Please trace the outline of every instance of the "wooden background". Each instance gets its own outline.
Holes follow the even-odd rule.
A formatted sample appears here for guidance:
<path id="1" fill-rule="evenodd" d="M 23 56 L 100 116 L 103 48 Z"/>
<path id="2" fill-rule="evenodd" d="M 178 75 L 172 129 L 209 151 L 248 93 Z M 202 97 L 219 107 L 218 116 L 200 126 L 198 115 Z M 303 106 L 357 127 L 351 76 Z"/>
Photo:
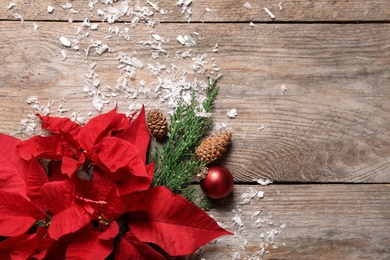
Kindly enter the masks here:
<path id="1" fill-rule="evenodd" d="M 163 78 L 175 80 L 185 74 L 188 81 L 207 82 L 207 75 L 224 73 L 219 82 L 220 90 L 212 117 L 216 124 L 226 124 L 226 129 L 233 133 L 233 143 L 223 164 L 233 172 L 236 183 L 234 193 L 209 213 L 222 225 L 234 232 L 234 236 L 220 238 L 190 257 L 194 259 L 335 259 L 386 259 L 390 257 L 390 49 L 390 2 L 386 0 L 363 1 L 359 0 L 285 0 L 281 1 L 195 0 L 190 4 L 191 14 L 175 1 L 161 0 L 157 7 L 166 14 L 156 13 L 148 19 L 157 23 L 152 27 L 144 23 L 130 24 L 132 17 L 124 15 L 114 24 L 104 23 L 96 10 L 108 12 L 127 1 L 121 1 L 107 5 L 97 0 L 93 10 L 88 9 L 89 0 L 69 1 L 74 11 L 62 8 L 68 1 L 30 0 L 13 0 L 0 2 L 0 131 L 23 139 L 40 130 L 31 116 L 34 104 L 39 110 L 50 104 L 50 115 L 76 116 L 81 122 L 99 113 L 92 106 L 90 97 L 83 90 L 86 80 L 100 80 L 99 89 L 106 94 L 110 102 L 103 107 L 103 112 L 113 108 L 118 101 L 120 111 L 126 112 L 129 107 L 146 102 L 148 108 L 157 106 L 167 113 L 171 108 L 166 102 L 160 103 L 159 98 L 140 95 L 133 99 L 124 98 L 123 93 L 114 90 L 118 80 L 124 77 L 118 69 L 118 53 L 125 53 L 138 58 L 144 65 L 129 82 L 137 86 L 144 84 L 153 88 L 159 78 L 148 69 L 148 64 L 168 66 L 158 74 Z M 152 46 L 141 43 L 152 39 L 154 33 L 164 38 L 160 45 L 166 53 L 160 52 L 158 58 L 151 58 Z M 87 57 L 84 50 L 100 41 L 111 49 L 98 56 L 93 47 Z M 176 41 L 177 35 L 190 35 L 197 43 L 187 48 Z M 98 24 L 98 30 L 85 29 L 77 36 L 77 29 L 86 18 L 93 24 Z M 192 67 L 195 57 L 207 54 L 201 67 L 194 71 Z M 63 35 L 73 42 L 71 48 L 61 45 L 59 39 Z M 231 109 L 238 109 L 236 118 L 228 118 L 225 113 Z M 272 180 L 273 184 L 263 187 L 256 182 L 260 179 Z M 262 8 L 267 7 L 277 18 L 272 19 Z M 153 9 L 146 1 L 138 1 L 140 5 Z M 183 58 L 181 54 L 190 50 L 192 56 Z M 53 13 L 46 12 L 49 5 L 55 8 Z M 38 97 L 30 104 L 26 101 L 32 96 Z M 258 191 L 264 191 L 264 199 L 256 195 Z M 63 61 L 62 50 L 66 53 L 67 58 Z M 137 1 L 128 1 L 133 8 Z M 8 10 L 10 2 L 17 4 Z M 117 26 L 120 33 L 111 32 Z M 73 49 L 77 44 L 79 51 Z"/>

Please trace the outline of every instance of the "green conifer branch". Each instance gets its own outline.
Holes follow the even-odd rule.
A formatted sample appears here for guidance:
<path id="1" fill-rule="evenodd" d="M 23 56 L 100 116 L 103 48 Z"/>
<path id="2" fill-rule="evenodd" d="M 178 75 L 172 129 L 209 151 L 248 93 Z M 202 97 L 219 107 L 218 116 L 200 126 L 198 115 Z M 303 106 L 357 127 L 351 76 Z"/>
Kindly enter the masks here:
<path id="1" fill-rule="evenodd" d="M 206 100 L 200 105 L 196 98 L 195 93 L 192 93 L 190 104 L 185 104 L 182 99 L 178 102 L 178 106 L 175 112 L 170 118 L 170 125 L 168 131 L 168 140 L 160 147 L 157 146 L 153 155 L 153 159 L 156 165 L 152 186 L 165 186 L 171 189 L 174 193 L 181 194 L 190 201 L 194 202 L 198 197 L 194 189 L 188 189 L 188 186 L 194 181 L 194 177 L 205 165 L 205 163 L 195 158 L 195 150 L 209 130 L 212 124 L 212 120 L 208 117 L 197 116 L 197 112 L 210 112 L 212 108 L 219 89 L 217 86 L 217 79 L 211 79 L 208 87 L 206 91 Z"/>

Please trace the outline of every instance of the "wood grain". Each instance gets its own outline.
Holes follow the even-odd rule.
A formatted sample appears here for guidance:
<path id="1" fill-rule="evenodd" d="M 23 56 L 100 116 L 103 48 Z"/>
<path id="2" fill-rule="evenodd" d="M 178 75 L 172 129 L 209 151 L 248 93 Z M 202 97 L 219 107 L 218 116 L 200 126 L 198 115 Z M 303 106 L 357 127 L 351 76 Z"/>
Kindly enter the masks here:
<path id="1" fill-rule="evenodd" d="M 50 115 L 73 117 L 83 122 L 100 113 L 92 107 L 92 97 L 83 91 L 86 81 L 101 83 L 96 89 L 110 102 L 104 106 L 102 113 L 118 104 L 120 112 L 130 112 L 137 105 L 146 104 L 146 108 L 158 107 L 165 112 L 172 110 L 167 100 L 161 101 L 163 94 L 152 91 L 164 80 L 176 84 L 185 76 L 182 82 L 207 84 L 207 75 L 225 74 L 219 81 L 220 90 L 212 117 L 216 125 L 227 123 L 226 129 L 233 133 L 233 141 L 228 154 L 222 163 L 232 171 L 236 183 L 233 193 L 209 213 L 223 226 L 236 234 L 218 239 L 186 259 L 359 259 L 388 259 L 390 255 L 390 137 L 390 58 L 390 0 L 363 1 L 359 0 L 304 0 L 220 1 L 196 0 L 189 6 L 192 13 L 184 12 L 176 1 L 160 0 L 158 6 L 165 14 L 156 13 L 143 22 L 157 22 L 153 28 L 145 24 L 128 24 L 135 16 L 123 15 L 118 23 L 109 24 L 97 14 L 99 8 L 108 13 L 110 8 L 119 8 L 123 0 L 107 6 L 100 0 L 92 11 L 88 7 L 90 0 L 12 0 L 17 5 L 7 10 L 10 1 L 0 2 L 0 133 L 11 134 L 22 139 L 28 138 L 26 126 L 39 133 L 39 124 L 32 112 L 50 105 Z M 119 53 L 140 59 L 144 66 L 136 69 L 134 80 L 120 70 L 123 63 L 118 60 Z M 190 35 L 197 43 L 187 48 L 176 41 L 177 35 Z M 135 98 L 129 98 L 127 92 L 120 88 L 125 80 L 129 89 L 140 92 Z M 93 46 L 100 42 L 111 49 L 99 55 Z M 274 184 L 266 186 L 251 185 L 261 178 L 273 180 Z M 138 4 L 153 9 L 145 0 L 128 1 L 131 8 Z M 73 43 L 71 49 L 60 44 L 59 39 L 63 35 Z M 86 19 L 99 26 L 96 31 L 80 24 Z M 238 115 L 231 119 L 226 117 L 227 110 L 237 109 Z M 154 75 L 148 67 L 167 66 Z M 62 8 L 69 1 L 76 13 Z M 274 20 L 263 10 L 265 6 L 275 15 Z M 26 103 L 31 96 L 37 96 L 37 102 Z M 49 5 L 56 8 L 51 15 L 46 11 Z M 256 191 L 264 191 L 264 198 L 257 197 Z M 160 35 L 163 41 L 156 41 L 152 34 Z M 63 61 L 61 51 L 68 57 Z M 247 1 L 251 8 L 243 6 Z M 279 10 L 280 1 L 284 10 Z"/>
<path id="2" fill-rule="evenodd" d="M 160 22 L 249 22 L 268 22 L 273 21 L 292 22 L 337 21 L 341 22 L 350 21 L 389 21 L 390 17 L 390 3 L 386 0 L 378 0 L 366 1 L 354 0 L 342 1 L 334 0 L 330 1 L 326 0 L 319 0 L 315 1 L 307 0 L 291 0 L 277 1 L 271 0 L 253 1 L 239 0 L 235 1 L 223 0 L 215 1 L 201 0 L 193 1 L 189 7 L 191 8 L 191 15 L 186 12 L 182 13 L 183 9 L 175 3 L 180 1 L 159 0 L 158 8 L 165 10 L 165 14 L 161 15 L 158 11 L 151 19 Z M 0 5 L 0 19 L 15 20 L 14 13 L 22 15 L 25 20 L 48 21 L 82 21 L 86 18 L 95 21 L 100 21 L 101 19 L 97 12 L 98 8 L 108 13 L 108 7 L 116 8 L 121 5 L 123 1 L 119 1 L 110 5 L 106 5 L 99 1 L 91 12 L 88 5 L 92 1 L 86 0 L 76 1 L 60 0 L 56 1 L 44 0 L 13 0 L 16 6 L 9 10 L 7 8 L 9 1 L 3 1 Z M 155 9 L 144 0 L 138 1 L 128 1 L 130 7 L 136 7 L 138 2 L 141 7 L 147 6 L 151 12 Z M 269 15 L 262 9 L 267 7 L 277 18 L 271 19 Z M 62 7 L 68 2 L 72 3 L 72 8 L 76 13 Z M 121 18 L 122 21 L 131 21 L 133 16 L 127 15 Z M 47 13 L 47 7 L 49 5 L 55 8 L 53 13 Z M 251 6 L 250 10 L 243 5 L 248 2 Z M 277 5 L 282 2 L 282 11 Z"/>
<path id="3" fill-rule="evenodd" d="M 236 235 L 221 237 L 215 244 L 207 245 L 203 248 L 202 254 L 194 255 L 192 259 L 252 259 L 257 256 L 261 259 L 385 259 L 390 255 L 389 243 L 390 239 L 390 207 L 388 202 L 390 198 L 390 185 L 342 185 L 320 185 L 273 185 L 263 186 L 245 185 L 235 186 L 233 195 L 224 200 L 222 204 L 209 213 L 220 223 Z M 246 204 L 242 204 L 244 200 L 242 196 L 246 197 L 254 191 L 264 191 L 264 198 L 255 197 Z M 237 215 L 242 221 L 243 226 L 237 225 Z M 239 254 L 241 258 L 233 258 L 234 253 Z M 275 237 L 270 236 L 272 231 Z M 258 215 L 256 211 L 261 211 Z M 263 233 L 264 238 L 260 238 Z"/>
<path id="4" fill-rule="evenodd" d="M 227 129 L 233 132 L 233 143 L 224 164 L 231 169 L 237 182 L 251 182 L 262 177 L 280 182 L 390 182 L 390 121 L 389 84 L 390 24 L 335 25 L 331 24 L 294 25 L 290 24 L 266 24 L 252 28 L 245 24 L 224 24 L 223 34 L 220 24 L 161 24 L 152 28 L 142 25 L 131 28 L 131 40 L 127 41 L 116 35 L 106 38 L 109 25 L 102 23 L 97 31 L 89 31 L 89 36 L 81 39 L 75 36 L 75 24 L 59 23 L 38 23 L 38 30 L 34 31 L 29 21 L 22 27 L 18 22 L 0 22 L 0 56 L 4 59 L 0 65 L 0 120 L 2 132 L 11 134 L 20 126 L 19 121 L 32 112 L 32 105 L 27 105 L 26 100 L 32 95 L 36 95 L 42 105 L 54 100 L 51 111 L 54 116 L 64 97 L 66 101 L 64 107 L 71 110 L 60 115 L 70 116 L 74 111 L 89 119 L 88 112 L 96 113 L 91 104 L 91 98 L 83 92 L 83 85 L 91 63 L 96 63 L 94 70 L 101 83 L 100 87 L 109 86 L 114 90 L 121 73 L 118 68 L 118 53 L 123 52 L 138 58 L 144 63 L 144 68 L 137 70 L 137 75 L 130 83 L 137 85 L 143 80 L 154 89 L 159 80 L 147 69 L 147 64 L 171 66 L 173 62 L 177 68 L 175 72 L 162 71 L 162 76 L 173 78 L 185 74 L 189 82 L 196 77 L 201 81 L 213 71 L 213 63 L 225 74 L 219 82 L 221 89 L 212 118 L 217 123 L 227 123 Z M 140 95 L 135 99 L 127 99 L 117 90 L 116 95 L 103 111 L 113 108 L 118 101 L 122 112 L 130 105 L 145 103 L 150 107 L 157 106 L 168 112 L 168 106 L 157 99 Z M 151 56 L 151 47 L 139 43 L 150 39 L 152 33 L 157 33 L 167 41 L 161 45 L 167 52 L 154 60 Z M 199 74 L 191 69 L 194 60 L 176 55 L 191 49 L 192 58 L 206 52 L 205 74 Z M 92 50 L 87 59 L 84 51 L 91 43 L 98 40 L 102 41 L 115 51 L 98 55 Z M 175 40 L 178 34 L 191 35 L 197 40 L 196 45 L 190 48 L 182 46 Z M 61 45 L 59 39 L 62 34 L 72 40 L 79 40 L 79 53 Z M 226 117 L 227 110 L 236 108 L 239 114 L 233 120 Z M 60 50 L 66 50 L 68 58 L 62 62 Z M 218 42 L 218 53 L 211 52 Z M 283 84 L 286 89 L 285 93 L 280 89 Z"/>

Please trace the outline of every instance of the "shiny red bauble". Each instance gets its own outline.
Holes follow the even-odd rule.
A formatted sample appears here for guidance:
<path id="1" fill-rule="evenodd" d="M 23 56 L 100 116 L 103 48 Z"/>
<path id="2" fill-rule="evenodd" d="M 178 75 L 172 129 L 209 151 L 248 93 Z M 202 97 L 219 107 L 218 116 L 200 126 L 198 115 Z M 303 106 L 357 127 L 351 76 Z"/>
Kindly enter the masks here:
<path id="1" fill-rule="evenodd" d="M 224 198 L 230 194 L 233 189 L 234 182 L 233 177 L 229 170 L 222 166 L 210 166 L 206 178 L 200 182 L 200 186 L 203 191 L 209 198 L 216 199 L 220 199 Z"/>

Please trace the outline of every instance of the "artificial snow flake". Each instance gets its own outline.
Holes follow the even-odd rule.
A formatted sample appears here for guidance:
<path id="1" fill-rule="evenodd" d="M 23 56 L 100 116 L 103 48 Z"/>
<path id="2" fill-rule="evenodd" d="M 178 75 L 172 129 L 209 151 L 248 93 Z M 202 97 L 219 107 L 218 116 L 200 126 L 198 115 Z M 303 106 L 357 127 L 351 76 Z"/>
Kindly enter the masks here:
<path id="1" fill-rule="evenodd" d="M 257 211 L 255 211 L 252 215 L 252 220 L 253 220 L 262 212 L 259 210 Z"/>
<path id="2" fill-rule="evenodd" d="M 250 3 L 249 2 L 245 2 L 244 5 L 244 7 L 250 10 L 251 8 L 252 10 L 252 7 Z"/>
<path id="3" fill-rule="evenodd" d="M 279 11 L 281 11 L 283 10 L 282 2 L 280 2 L 278 3 Z"/>
<path id="4" fill-rule="evenodd" d="M 61 7 L 64 9 L 71 9 L 72 7 L 72 3 L 69 2 L 67 3 Z"/>
<path id="5" fill-rule="evenodd" d="M 277 17 L 267 8 L 263 8 L 263 10 L 272 18 L 270 19 L 274 19 Z"/>
<path id="6" fill-rule="evenodd" d="M 47 9 L 48 14 L 49 13 L 53 13 L 54 9 L 54 7 L 52 6 L 48 6 Z"/>
<path id="7" fill-rule="evenodd" d="M 263 185 L 267 185 L 272 183 L 272 181 L 267 179 L 258 179 L 256 180 L 258 184 Z"/>
<path id="8" fill-rule="evenodd" d="M 12 15 L 15 19 L 19 19 L 21 21 L 22 25 L 24 24 L 24 20 L 23 16 L 18 13 L 13 13 Z"/>
<path id="9" fill-rule="evenodd" d="M 280 89 L 283 94 L 285 94 L 285 93 L 287 90 L 285 86 L 286 85 L 282 85 Z"/>
<path id="10" fill-rule="evenodd" d="M 62 36 L 61 35 L 60 40 L 61 44 L 66 47 L 70 47 L 71 45 L 71 43 L 66 37 Z"/>
<path id="11" fill-rule="evenodd" d="M 234 252 L 232 256 L 232 260 L 240 260 L 241 258 L 241 256 L 239 252 Z"/>
<path id="12" fill-rule="evenodd" d="M 10 2 L 7 6 L 7 10 L 9 10 L 16 6 L 16 3 L 12 2 Z"/>
<path id="13" fill-rule="evenodd" d="M 212 51 L 213 53 L 217 53 L 218 51 L 218 44 L 216 43 Z"/>
<path id="14" fill-rule="evenodd" d="M 227 117 L 232 118 L 236 117 L 237 115 L 237 110 L 235 109 L 230 109 L 232 110 L 228 110 L 227 115 Z"/>
<path id="15" fill-rule="evenodd" d="M 160 41 L 162 40 L 161 36 L 157 34 L 152 34 L 152 36 L 155 40 Z"/>
<path id="16" fill-rule="evenodd" d="M 65 61 L 67 58 L 66 51 L 65 50 L 61 50 L 62 60 L 63 61 Z"/>
<path id="17" fill-rule="evenodd" d="M 180 35 L 176 38 L 179 43 L 187 47 L 190 47 L 196 45 L 195 39 L 194 41 L 190 36 L 186 35 L 182 36 L 183 35 Z"/>
<path id="18" fill-rule="evenodd" d="M 33 27 L 35 31 L 36 30 L 40 27 L 35 23 L 33 23 Z"/>
<path id="19" fill-rule="evenodd" d="M 258 198 L 264 198 L 264 192 L 263 191 L 259 191 L 257 195 L 258 195 Z"/>
<path id="20" fill-rule="evenodd" d="M 243 227 L 244 226 L 243 222 L 241 218 L 238 214 L 235 214 L 233 218 L 232 217 L 232 222 L 233 220 L 234 224 L 240 227 Z"/>
<path id="21" fill-rule="evenodd" d="M 255 198 L 257 194 L 257 191 L 255 189 L 251 188 L 250 187 L 249 191 L 241 194 L 241 200 L 242 198 L 241 204 L 247 204 L 251 202 L 253 198 Z"/>
<path id="22" fill-rule="evenodd" d="M 26 103 L 28 104 L 37 103 L 37 96 L 31 96 L 27 99 Z"/>

